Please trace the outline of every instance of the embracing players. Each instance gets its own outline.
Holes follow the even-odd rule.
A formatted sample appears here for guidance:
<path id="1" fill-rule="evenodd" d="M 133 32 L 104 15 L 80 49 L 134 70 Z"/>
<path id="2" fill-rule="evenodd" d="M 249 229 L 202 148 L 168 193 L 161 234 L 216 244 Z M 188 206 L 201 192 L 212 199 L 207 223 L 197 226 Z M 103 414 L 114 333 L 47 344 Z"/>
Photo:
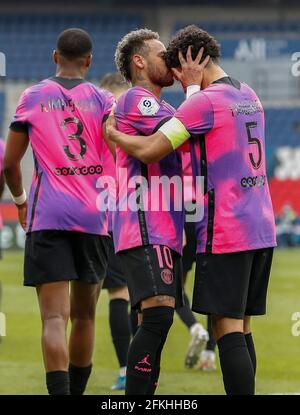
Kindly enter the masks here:
<path id="1" fill-rule="evenodd" d="M 250 323 L 251 316 L 265 314 L 267 289 L 272 261 L 273 249 L 276 244 L 274 214 L 266 175 L 264 125 L 264 112 L 258 97 L 249 86 L 228 76 L 219 65 L 220 47 L 214 38 L 196 26 L 190 26 L 177 33 L 167 49 L 166 62 L 185 89 L 190 86 L 188 93 L 195 93 L 182 104 L 173 117 L 149 137 L 129 135 L 115 129 L 113 118 L 109 124 L 108 131 L 111 139 L 128 154 L 147 163 L 159 162 L 190 138 L 193 176 L 204 176 L 204 220 L 197 222 L 197 251 L 196 272 L 193 302 L 193 310 L 200 313 L 212 315 L 214 335 L 218 345 L 224 384 L 227 394 L 255 394 L 256 358 Z"/>

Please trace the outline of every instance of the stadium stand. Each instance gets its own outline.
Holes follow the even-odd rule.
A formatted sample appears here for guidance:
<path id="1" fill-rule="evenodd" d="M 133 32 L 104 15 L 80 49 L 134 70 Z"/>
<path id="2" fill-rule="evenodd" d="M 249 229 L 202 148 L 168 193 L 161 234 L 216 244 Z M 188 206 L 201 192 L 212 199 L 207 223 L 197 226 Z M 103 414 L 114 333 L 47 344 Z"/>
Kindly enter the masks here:
<path id="1" fill-rule="evenodd" d="M 263 34 L 273 34 L 277 32 L 284 33 L 290 33 L 299 31 L 300 27 L 300 22 L 295 20 L 296 21 L 287 21 L 279 20 L 277 21 L 246 21 L 214 22 L 210 21 L 188 22 L 184 22 L 180 21 L 175 24 L 174 32 L 187 25 L 188 24 L 197 24 L 207 31 L 211 33 L 219 34 L 236 33 L 248 33 L 252 35 Z"/>
<path id="2" fill-rule="evenodd" d="M 129 31 L 141 26 L 143 22 L 139 17 L 121 14 L 105 15 L 58 15 L 48 16 L 0 15 L 0 37 L 1 51 L 6 54 L 7 62 L 7 74 L 8 78 L 19 79 L 41 79 L 47 77 L 53 72 L 54 66 L 49 51 L 54 49 L 57 36 L 59 32 L 69 27 L 79 27 L 86 30 L 91 34 L 97 49 L 94 55 L 94 62 L 90 72 L 90 78 L 99 78 L 107 72 L 114 70 L 113 56 L 116 45 L 122 36 Z"/>

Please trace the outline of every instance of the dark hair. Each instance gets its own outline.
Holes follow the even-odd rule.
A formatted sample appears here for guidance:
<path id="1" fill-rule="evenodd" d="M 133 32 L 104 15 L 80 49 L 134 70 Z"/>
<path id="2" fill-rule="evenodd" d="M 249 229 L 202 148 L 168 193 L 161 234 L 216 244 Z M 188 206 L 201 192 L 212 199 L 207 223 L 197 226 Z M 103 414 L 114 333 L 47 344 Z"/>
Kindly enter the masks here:
<path id="1" fill-rule="evenodd" d="M 220 46 L 216 39 L 208 33 L 195 25 L 190 25 L 177 32 L 171 40 L 167 48 L 167 52 L 165 53 L 165 57 L 166 63 L 169 68 L 176 68 L 180 66 L 178 55 L 180 49 L 185 57 L 189 46 L 192 45 L 192 58 L 195 59 L 201 47 L 204 47 L 204 52 L 202 58 L 202 62 L 208 54 L 214 62 L 218 62 L 221 54 L 220 51 Z"/>
<path id="2" fill-rule="evenodd" d="M 101 79 L 100 84 L 100 88 L 106 89 L 110 91 L 112 90 L 119 89 L 127 89 L 128 85 L 123 78 L 120 73 L 114 72 L 116 73 L 109 73 L 107 74 Z"/>
<path id="3" fill-rule="evenodd" d="M 125 35 L 118 44 L 116 49 L 115 56 L 115 62 L 118 69 L 122 75 L 127 81 L 131 81 L 131 72 L 130 68 L 133 55 L 137 53 L 142 54 L 146 54 L 148 47 L 145 43 L 146 40 L 159 39 L 158 33 L 145 28 L 140 30 L 132 31 Z"/>
<path id="4" fill-rule="evenodd" d="M 57 42 L 57 49 L 60 54 L 66 58 L 70 60 L 88 56 L 92 51 L 92 40 L 89 34 L 85 31 L 81 29 L 77 28 L 72 28 L 64 30 L 58 37 Z"/>

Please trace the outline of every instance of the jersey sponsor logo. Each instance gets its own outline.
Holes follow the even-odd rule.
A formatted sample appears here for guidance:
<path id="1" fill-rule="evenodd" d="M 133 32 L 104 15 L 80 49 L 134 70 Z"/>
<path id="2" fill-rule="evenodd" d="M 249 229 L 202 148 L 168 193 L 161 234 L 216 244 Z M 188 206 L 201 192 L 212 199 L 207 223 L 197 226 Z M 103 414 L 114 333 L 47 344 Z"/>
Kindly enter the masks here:
<path id="1" fill-rule="evenodd" d="M 170 285 L 172 284 L 174 279 L 172 271 L 168 269 L 164 269 L 161 273 L 161 276 L 162 280 L 165 284 Z"/>
<path id="2" fill-rule="evenodd" d="M 138 107 L 141 113 L 146 116 L 150 116 L 155 115 L 158 111 L 160 107 L 156 100 L 152 97 L 143 97 L 140 101 L 138 105 Z"/>
<path id="3" fill-rule="evenodd" d="M 90 165 L 92 166 L 74 167 L 66 167 L 56 168 L 54 169 L 54 173 L 58 176 L 79 175 L 84 175 L 84 176 L 88 175 L 101 174 L 104 168 L 100 165 L 95 165 L 97 166 Z"/>
<path id="4" fill-rule="evenodd" d="M 267 179 L 265 175 L 260 175 L 262 176 L 246 177 L 242 178 L 241 181 L 241 186 L 244 188 L 261 187 L 265 185 Z"/>

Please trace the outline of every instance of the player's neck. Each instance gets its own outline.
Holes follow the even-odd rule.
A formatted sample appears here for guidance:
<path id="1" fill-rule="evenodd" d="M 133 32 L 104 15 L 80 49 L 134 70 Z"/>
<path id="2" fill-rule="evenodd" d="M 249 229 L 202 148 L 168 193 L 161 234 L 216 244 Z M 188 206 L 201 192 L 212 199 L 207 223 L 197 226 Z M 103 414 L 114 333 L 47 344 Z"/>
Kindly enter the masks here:
<path id="1" fill-rule="evenodd" d="M 202 85 L 202 89 L 204 89 L 217 80 L 221 78 L 226 77 L 228 76 L 226 72 L 219 66 L 218 65 L 214 65 L 208 70 L 204 72 L 206 72 L 203 79 Z"/>
<path id="2" fill-rule="evenodd" d="M 161 91 L 162 88 L 158 85 L 154 84 L 147 79 L 142 76 L 141 74 L 137 74 L 137 75 L 132 81 L 132 85 L 142 87 L 153 93 L 158 99 L 160 99 Z"/>
<path id="3" fill-rule="evenodd" d="M 71 79 L 84 79 L 85 77 L 85 71 L 82 70 L 77 68 L 71 67 L 66 68 L 58 67 L 57 68 L 56 73 L 56 77 L 59 77 Z"/>

